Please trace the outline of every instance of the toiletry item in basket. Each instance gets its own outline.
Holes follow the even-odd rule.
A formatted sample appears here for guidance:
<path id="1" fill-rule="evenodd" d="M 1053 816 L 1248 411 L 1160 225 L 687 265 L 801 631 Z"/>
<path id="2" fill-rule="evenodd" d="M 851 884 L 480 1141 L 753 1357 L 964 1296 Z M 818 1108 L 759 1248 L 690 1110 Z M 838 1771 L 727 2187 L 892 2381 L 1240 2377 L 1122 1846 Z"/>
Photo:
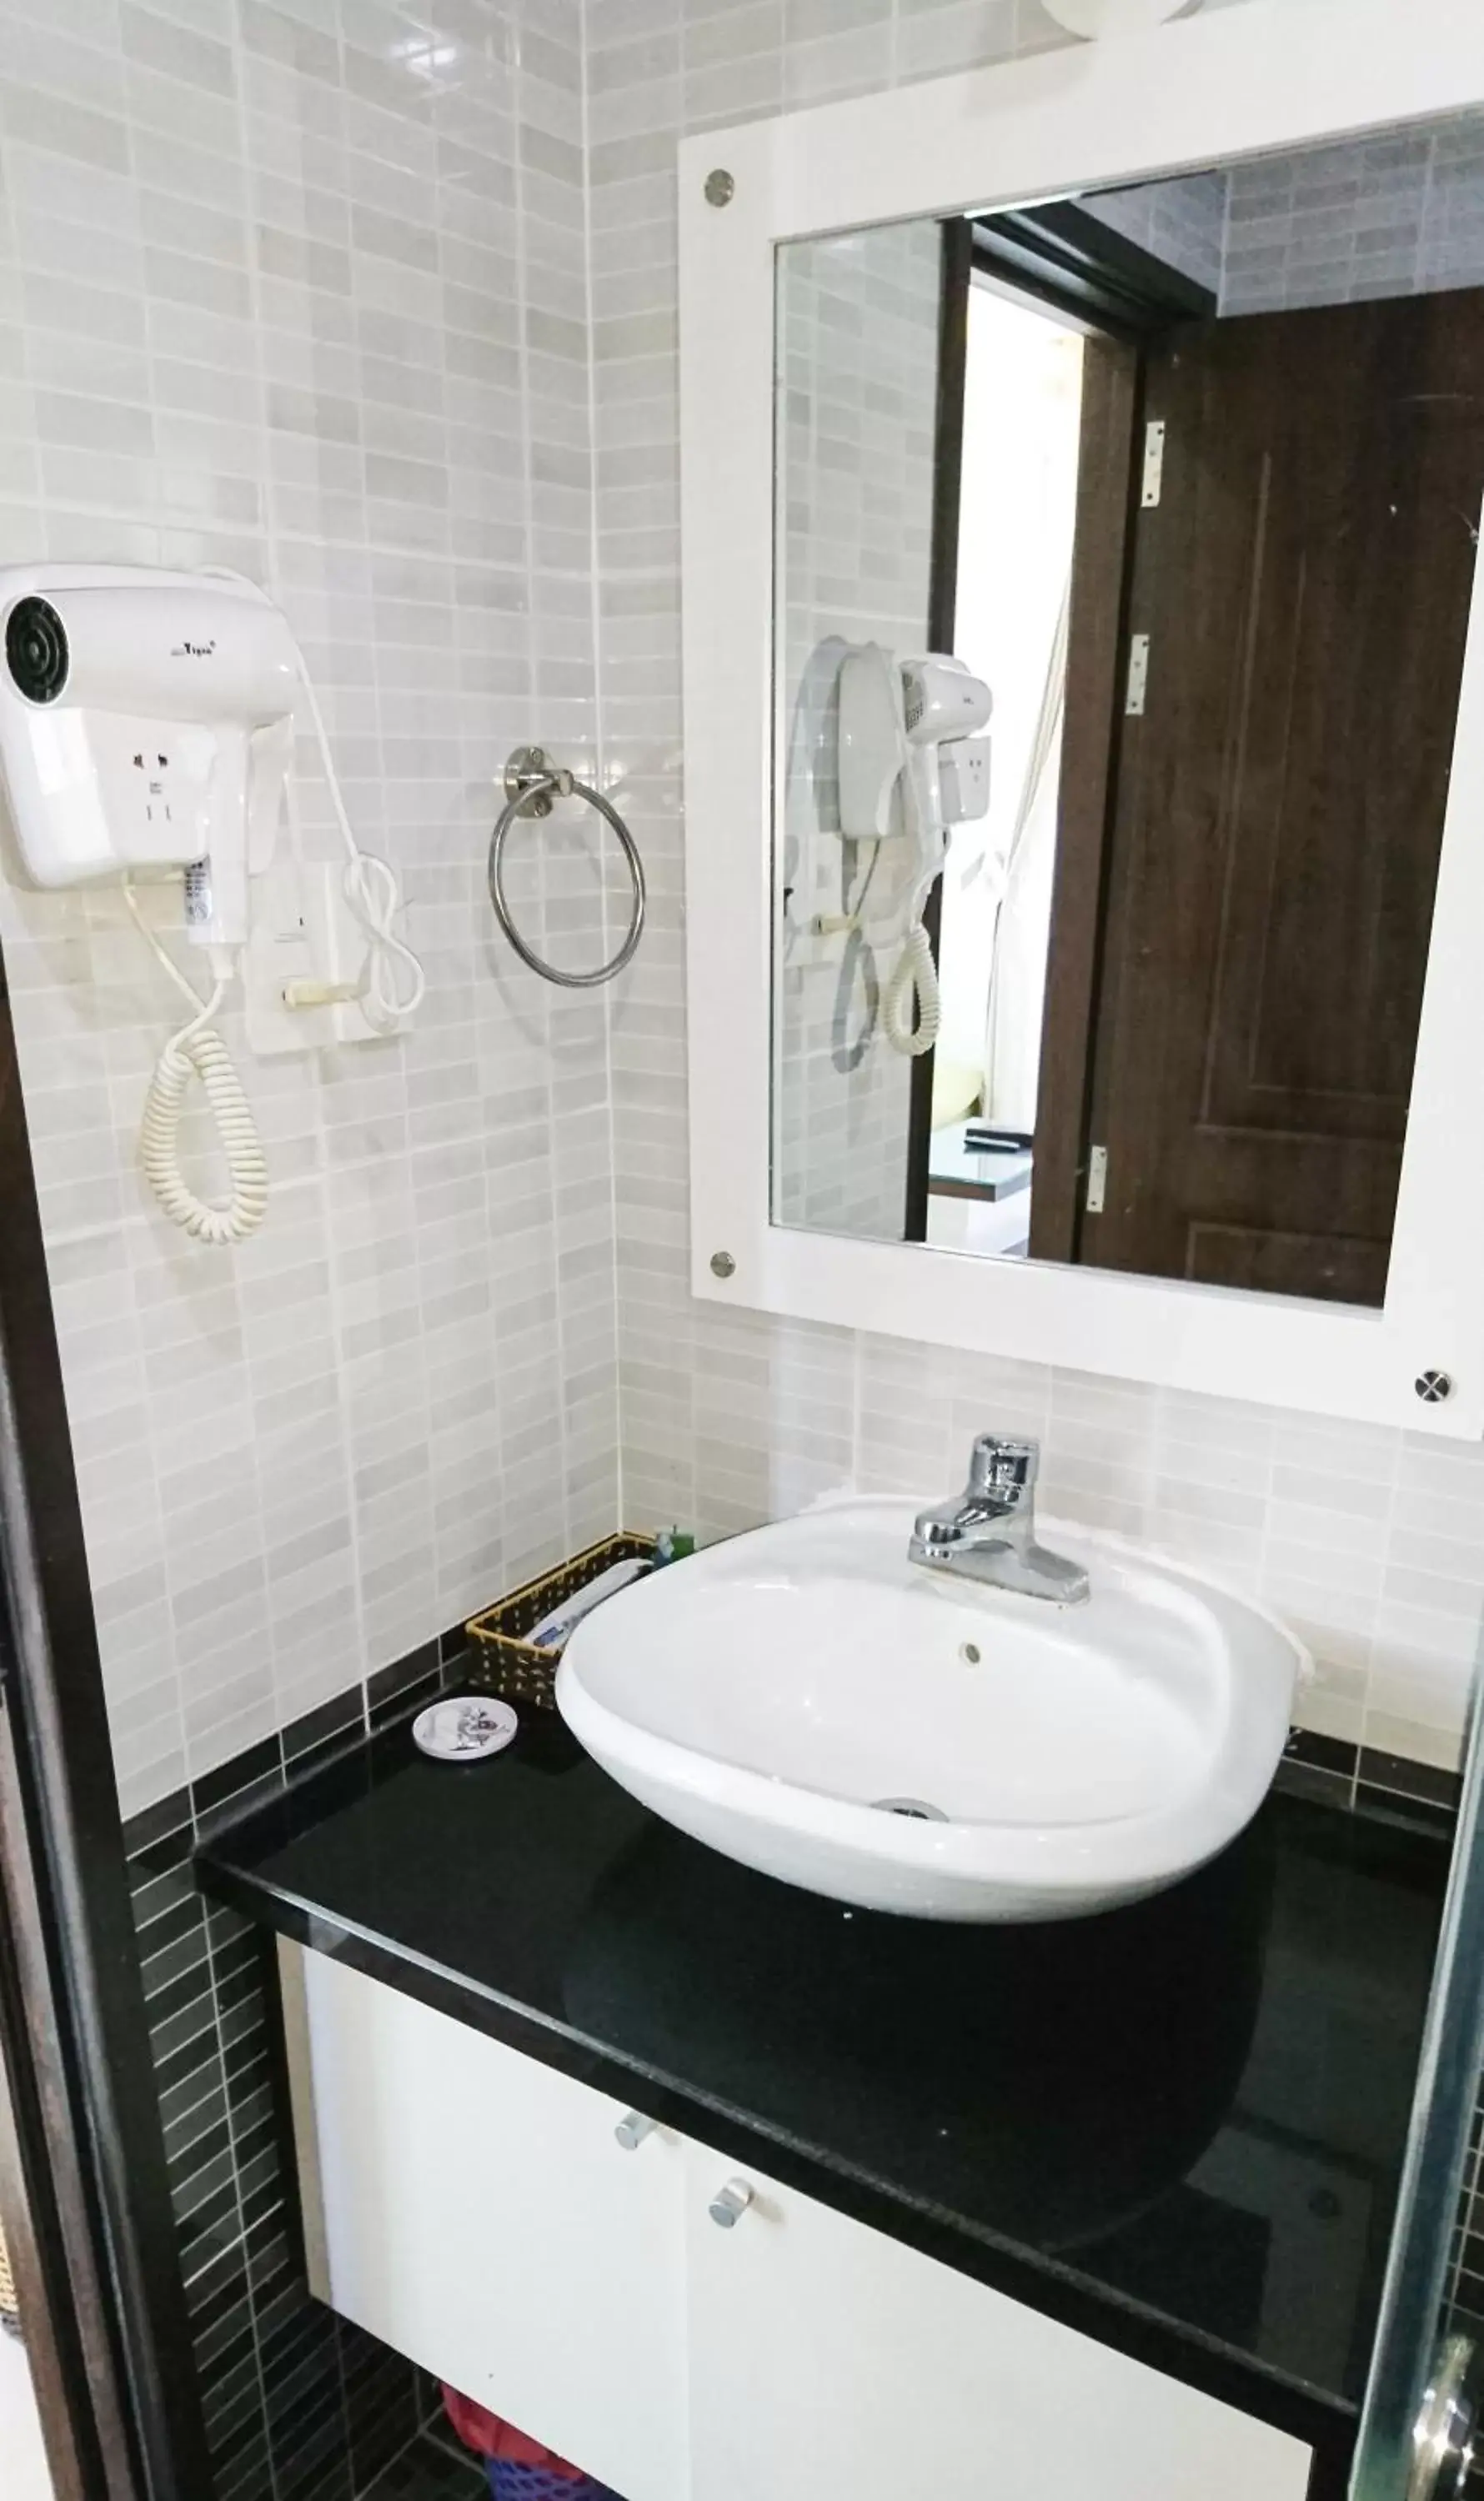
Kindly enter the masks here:
<path id="1" fill-rule="evenodd" d="M 599 1575 L 592 1583 L 561 1602 L 524 1637 L 531 1646 L 551 1651 L 554 1655 L 559 1653 L 576 1625 L 591 1609 L 654 1568 L 648 1557 L 621 1561 Z"/>

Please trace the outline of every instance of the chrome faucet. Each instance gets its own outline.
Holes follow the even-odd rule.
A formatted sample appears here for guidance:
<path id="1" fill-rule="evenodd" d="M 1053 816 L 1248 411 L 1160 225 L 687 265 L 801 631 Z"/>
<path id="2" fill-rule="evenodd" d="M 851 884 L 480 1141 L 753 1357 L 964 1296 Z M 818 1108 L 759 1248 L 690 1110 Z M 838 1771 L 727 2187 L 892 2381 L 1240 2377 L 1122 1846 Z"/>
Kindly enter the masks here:
<path id="1" fill-rule="evenodd" d="M 908 1560 L 998 1588 L 1065 1605 L 1082 1602 L 1091 1594 L 1088 1575 L 1080 1565 L 1036 1544 L 1034 1532 L 1034 1490 L 1039 1465 L 1038 1442 L 982 1434 L 973 1442 L 966 1489 L 958 1504 L 936 1506 L 918 1515 L 909 1544 Z"/>

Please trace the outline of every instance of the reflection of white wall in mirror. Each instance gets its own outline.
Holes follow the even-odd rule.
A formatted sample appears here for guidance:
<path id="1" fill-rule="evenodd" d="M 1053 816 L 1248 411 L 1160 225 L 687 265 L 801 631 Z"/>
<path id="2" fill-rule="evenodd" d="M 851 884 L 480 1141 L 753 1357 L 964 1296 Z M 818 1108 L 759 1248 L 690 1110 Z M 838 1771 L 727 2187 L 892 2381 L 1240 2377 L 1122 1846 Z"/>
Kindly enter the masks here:
<path id="1" fill-rule="evenodd" d="M 1224 244 L 1221 310 L 1225 316 L 1484 284 L 1484 135 L 1477 113 L 1450 117 L 1418 128 L 1257 159 L 1231 169 Z"/>
<path id="2" fill-rule="evenodd" d="M 1033 1128 L 1054 853 L 1062 663 L 1058 657 L 1074 526 L 1081 399 L 1082 337 L 1030 304 L 976 284 L 970 291 L 955 642 L 961 658 L 995 688 L 995 766 L 988 817 L 953 835 L 944 885 L 941 958 L 942 1018 L 934 1092 L 934 1122 L 956 1119 L 980 1099 L 996 1126 Z M 1048 754 L 1036 734 L 1046 713 L 1055 715 Z"/>
<path id="3" fill-rule="evenodd" d="M 1080 207 L 1218 295 L 1222 317 L 1477 285 L 1484 282 L 1484 138 L 1476 113 L 1445 117 L 1418 128 L 1258 158 L 1212 172 L 1081 195 Z"/>
<path id="4" fill-rule="evenodd" d="M 1087 39 L 1144 33 L 1177 17 L 1194 15 L 1203 0 L 1043 0 L 1048 15 L 1068 30 Z"/>
<path id="5" fill-rule="evenodd" d="M 904 654 L 927 648 L 941 252 L 939 224 L 925 218 L 905 225 L 784 246 L 778 260 L 778 478 L 781 656 L 777 697 L 782 802 L 775 905 L 773 1176 L 778 1221 L 899 1239 L 904 1219 L 910 1061 L 886 1047 L 874 1009 L 891 966 L 877 940 L 899 929 L 913 873 L 906 845 L 841 843 L 837 775 L 839 668 L 847 649 L 874 642 Z M 820 912 L 845 922 L 864 894 L 867 924 L 861 933 L 809 934 Z"/>

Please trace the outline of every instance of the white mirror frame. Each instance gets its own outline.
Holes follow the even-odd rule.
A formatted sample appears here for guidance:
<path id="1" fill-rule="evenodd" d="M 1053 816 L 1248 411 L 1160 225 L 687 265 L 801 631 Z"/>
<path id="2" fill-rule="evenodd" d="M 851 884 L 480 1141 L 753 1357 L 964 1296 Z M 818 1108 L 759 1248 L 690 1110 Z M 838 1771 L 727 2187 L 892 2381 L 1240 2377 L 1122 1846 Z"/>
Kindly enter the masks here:
<path id="1" fill-rule="evenodd" d="M 1387 1298 L 1378 1311 L 786 1229 L 770 1222 L 774 255 L 781 241 L 885 221 L 1048 197 L 1364 133 L 1484 103 L 1484 8 L 1434 0 L 1245 0 L 1243 5 L 1105 46 L 1063 50 L 683 141 L 679 158 L 687 917 L 693 1291 L 705 1299 L 933 1343 L 1475 1440 L 1484 1430 L 1484 568 L 1475 583 Z M 1446 1404 L 1421 1404 L 1415 1384 L 1428 1369 L 1452 1377 Z M 727 205 L 711 205 L 705 183 L 716 168 L 733 178 Z"/>

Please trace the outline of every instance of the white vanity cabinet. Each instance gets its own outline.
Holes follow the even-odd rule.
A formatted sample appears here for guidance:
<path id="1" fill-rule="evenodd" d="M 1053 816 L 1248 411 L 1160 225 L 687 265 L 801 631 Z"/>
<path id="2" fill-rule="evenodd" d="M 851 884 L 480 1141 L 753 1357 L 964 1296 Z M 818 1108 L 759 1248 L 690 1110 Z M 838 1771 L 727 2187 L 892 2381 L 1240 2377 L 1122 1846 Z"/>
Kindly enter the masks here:
<path id="1" fill-rule="evenodd" d="M 348 1966 L 280 1940 L 280 1965 L 310 2284 L 317 2296 L 434 2374 L 608 2483 L 628 2501 L 684 2501 L 689 2492 L 684 2300 L 684 2148 L 658 2131 L 630 2154 L 614 2138 L 624 2108 Z"/>
<path id="2" fill-rule="evenodd" d="M 707 2204 L 725 2169 L 717 2155 L 692 2145 L 686 2155 L 692 2501 L 897 2501 L 919 2491 L 940 2501 L 1304 2501 L 1310 2465 L 1306 2447 L 751 2170 L 752 2204 L 730 2232 L 715 2228 Z"/>
<path id="3" fill-rule="evenodd" d="M 931 2492 L 937 2501 L 1305 2501 L 1311 2455 L 1300 2442 L 1118 2353 L 699 2144 L 655 2128 L 630 2151 L 615 2139 L 625 2107 L 347 1967 L 286 1943 L 280 1951 L 312 2288 L 339 2311 L 637 2501 L 895 2501 L 906 2491 Z"/>

